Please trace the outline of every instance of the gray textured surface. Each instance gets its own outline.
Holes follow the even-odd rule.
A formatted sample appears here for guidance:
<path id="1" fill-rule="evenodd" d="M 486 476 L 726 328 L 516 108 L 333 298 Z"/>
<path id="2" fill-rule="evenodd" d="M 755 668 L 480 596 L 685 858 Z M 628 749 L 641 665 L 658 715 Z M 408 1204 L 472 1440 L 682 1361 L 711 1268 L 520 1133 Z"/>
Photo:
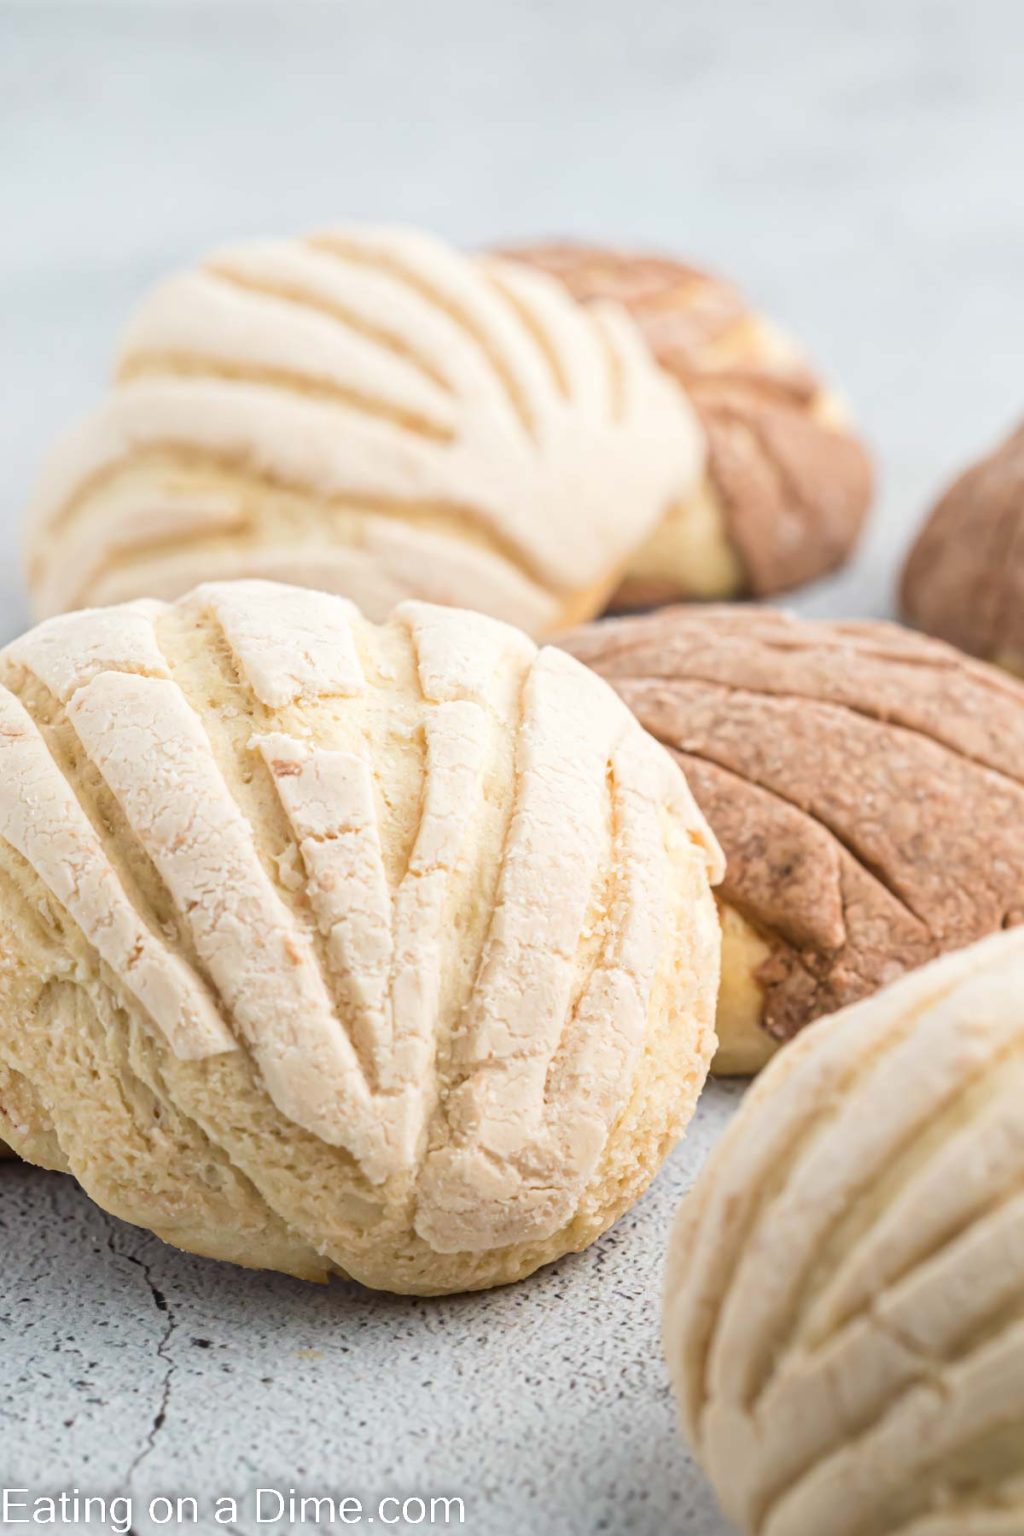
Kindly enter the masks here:
<path id="1" fill-rule="evenodd" d="M 685 1531 L 690 1536 L 720 1536 L 713 1500 L 680 1448 L 659 1345 L 658 1296 L 664 1238 L 681 1193 L 739 1095 L 735 1086 L 708 1091 L 694 1127 L 644 1201 L 595 1247 L 513 1288 L 478 1297 L 423 1302 L 376 1296 L 353 1286 L 312 1287 L 184 1256 L 93 1209 L 70 1180 L 12 1166 L 0 1173 L 0 1317 L 4 1387 L 0 1416 L 0 1481 L 47 1492 L 73 1483 L 86 1492 L 134 1492 L 140 1508 L 154 1492 L 200 1495 L 208 1510 L 219 1493 L 250 1499 L 257 1486 L 357 1495 L 370 1506 L 385 1495 L 460 1495 L 471 1536 L 535 1531 L 555 1536 Z"/>
<path id="2" fill-rule="evenodd" d="M 154 276 L 224 237 L 295 230 L 345 216 L 421 221 L 463 241 L 565 231 L 662 245 L 727 269 L 836 371 L 876 447 L 883 482 L 871 534 L 852 570 L 798 599 L 805 612 L 888 613 L 895 564 L 927 499 L 945 476 L 1020 413 L 1024 318 L 1024 201 L 1021 190 L 1023 12 L 1015 0 L 947 4 L 729 0 L 697 9 L 674 1 L 532 0 L 501 6 L 457 0 L 307 4 L 46 5 L 0 6 L 0 153 L 5 189 L 0 262 L 0 448 L 0 637 L 25 624 L 15 558 L 20 512 L 44 446 L 56 428 L 95 399 L 124 312 Z M 18 1167 L 0 1169 L 0 1480 L 36 1491 L 153 1492 L 214 1496 L 281 1484 L 312 1493 L 462 1495 L 473 1534 L 723 1536 L 708 1493 L 677 1447 L 657 1341 L 656 1286 L 669 1214 L 736 1096 L 716 1088 L 650 1197 L 594 1250 L 511 1292 L 431 1305 L 238 1273 L 181 1256 L 95 1212 L 70 1182 Z"/>

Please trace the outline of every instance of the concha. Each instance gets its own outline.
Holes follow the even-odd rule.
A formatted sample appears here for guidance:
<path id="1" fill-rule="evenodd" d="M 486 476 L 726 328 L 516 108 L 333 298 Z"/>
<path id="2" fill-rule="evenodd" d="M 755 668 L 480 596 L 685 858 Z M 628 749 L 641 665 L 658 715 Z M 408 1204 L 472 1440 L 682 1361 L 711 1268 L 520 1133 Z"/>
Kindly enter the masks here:
<path id="1" fill-rule="evenodd" d="M 114 385 L 97 409 L 57 444 L 45 464 L 28 520 L 27 580 L 37 616 L 140 597 L 175 598 L 203 579 L 272 578 L 344 594 L 377 620 L 409 596 L 479 610 L 540 636 L 599 611 L 633 551 L 703 473 L 704 438 L 682 389 L 660 372 L 622 305 L 581 306 L 551 277 L 494 256 L 469 256 L 417 231 L 352 227 L 301 240 L 256 242 L 216 251 L 195 270 L 168 279 L 144 300 L 123 338 Z"/>
<path id="2" fill-rule="evenodd" d="M 0 652 L 0 1133 L 26 1159 L 71 1172 L 103 1208 L 193 1252 L 320 1279 L 335 1271 L 392 1291 L 437 1292 L 502 1284 L 594 1239 L 640 1194 L 690 1115 L 713 1050 L 719 938 L 709 879 L 721 875 L 721 857 L 676 767 L 602 682 L 572 659 L 488 618 L 410 601 L 377 627 L 340 597 L 268 583 L 206 584 L 171 606 L 153 599 L 51 619 Z"/>
<path id="3" fill-rule="evenodd" d="M 665 1289 L 665 1344 L 686 1437 L 738 1530 L 754 1536 L 1013 1536 L 1024 1527 L 1024 935 L 1017 929 L 944 957 L 814 1027 L 779 1054 L 749 1094 L 681 1209 L 671 1242 Z"/>

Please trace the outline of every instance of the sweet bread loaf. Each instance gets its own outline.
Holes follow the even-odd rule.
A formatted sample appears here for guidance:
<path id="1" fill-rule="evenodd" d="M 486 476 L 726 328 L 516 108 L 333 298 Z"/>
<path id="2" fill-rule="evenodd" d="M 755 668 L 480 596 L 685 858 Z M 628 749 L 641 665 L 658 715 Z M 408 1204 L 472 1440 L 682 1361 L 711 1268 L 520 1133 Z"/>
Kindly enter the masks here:
<path id="1" fill-rule="evenodd" d="M 664 370 L 685 386 L 708 438 L 707 470 L 698 493 L 676 500 L 667 518 L 633 556 L 617 599 L 624 606 L 670 601 L 685 597 L 722 598 L 746 593 L 763 596 L 806 583 L 845 562 L 856 542 L 871 495 L 870 460 L 837 395 L 822 383 L 793 342 L 750 307 L 731 284 L 672 259 L 562 242 L 510 250 L 508 254 L 558 278 L 581 302 L 620 302 L 631 312 Z"/>
<path id="2" fill-rule="evenodd" d="M 498 1285 L 591 1241 L 639 1195 L 690 1115 L 712 1054 L 719 937 L 709 878 L 720 875 L 720 854 L 677 769 L 604 683 L 570 658 L 486 617 L 410 602 L 377 628 L 342 598 L 266 582 L 204 585 L 172 606 L 150 600 L 51 619 L 0 652 L 0 1133 L 28 1160 L 71 1172 L 103 1208 L 193 1252 L 319 1279 L 335 1271 L 390 1290 L 429 1293 Z"/>
<path id="3" fill-rule="evenodd" d="M 683 392 L 655 367 L 637 329 L 620 305 L 580 306 L 551 277 L 495 257 L 462 255 L 426 234 L 350 227 L 305 240 L 256 243 L 217 251 L 195 271 L 172 277 L 143 301 L 123 340 L 114 386 L 96 412 L 59 442 L 46 464 L 29 517 L 27 579 L 38 616 L 143 596 L 173 599 L 202 579 L 266 576 L 346 594 L 377 620 L 409 596 L 485 611 L 540 636 L 599 611 L 634 548 L 648 536 L 673 502 L 692 493 L 702 474 L 704 438 Z"/>
<path id="4" fill-rule="evenodd" d="M 1004 443 L 961 475 L 937 503 L 915 542 L 905 566 L 902 581 L 902 604 L 909 621 L 973 654 L 1024 676 L 1024 423 Z"/>
<path id="5" fill-rule="evenodd" d="M 581 627 L 563 643 L 614 685 L 647 730 L 672 749 L 725 852 L 722 989 L 718 1009 L 719 1071 L 752 1071 L 809 1021 L 850 1003 L 939 954 L 1024 920 L 1024 686 L 938 643 L 885 623 L 810 623 L 765 608 L 677 608 Z"/>
<path id="6" fill-rule="evenodd" d="M 664 1338 L 686 1438 L 714 1485 L 725 1513 L 741 1532 L 763 1536 L 1013 1536 L 1024 1526 L 1024 931 L 1014 931 L 941 958 L 816 1027 L 781 1052 L 749 1094 L 683 1205 L 672 1237 L 665 1281 Z"/>

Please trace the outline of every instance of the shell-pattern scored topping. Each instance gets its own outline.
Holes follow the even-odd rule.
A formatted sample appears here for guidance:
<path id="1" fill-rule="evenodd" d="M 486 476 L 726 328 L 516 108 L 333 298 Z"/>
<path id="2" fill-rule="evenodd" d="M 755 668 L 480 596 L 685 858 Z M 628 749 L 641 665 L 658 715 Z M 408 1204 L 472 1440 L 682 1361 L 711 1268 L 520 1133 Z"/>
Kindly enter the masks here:
<path id="1" fill-rule="evenodd" d="M 687 1436 L 738 1528 L 762 1536 L 955 1536 L 1024 1530 L 1024 1057 L 1024 933 L 1015 930 L 946 956 L 807 1032 L 776 1059 L 751 1092 L 684 1205 L 673 1236 L 666 1283 L 665 1340 Z"/>
<path id="2" fill-rule="evenodd" d="M 631 559 L 621 598 L 626 607 L 689 596 L 728 597 L 744 590 L 763 596 L 810 581 L 847 560 L 860 532 L 871 495 L 871 465 L 838 397 L 816 374 L 795 344 L 753 309 L 730 282 L 671 258 L 567 242 L 511 249 L 507 254 L 559 279 L 573 296 L 585 303 L 617 302 L 628 309 L 661 367 L 684 387 L 698 414 L 707 439 L 707 467 L 700 494 L 679 505 Z"/>
<path id="3" fill-rule="evenodd" d="M 631 552 L 700 477 L 704 440 L 681 390 L 658 372 L 626 311 L 613 304 L 584 308 L 545 275 L 490 257 L 466 257 L 426 234 L 352 227 L 306 240 L 256 243 L 217 251 L 198 270 L 169 279 L 143 303 L 124 337 L 115 385 L 97 411 L 59 443 L 44 469 L 28 530 L 29 580 L 39 614 L 147 595 L 169 599 L 210 577 L 271 576 L 352 596 L 374 618 L 407 596 L 477 608 L 538 634 L 597 610 Z"/>
<path id="4" fill-rule="evenodd" d="M 567 649 L 610 681 L 646 729 L 673 751 L 727 855 L 721 898 L 754 927 L 766 951 L 757 976 L 761 1015 L 750 1020 L 754 1030 L 782 1042 L 815 1018 L 847 1005 L 937 955 L 1024 920 L 1024 687 L 938 643 L 883 622 L 821 623 L 763 609 L 706 606 L 677 608 L 582 627 L 563 639 Z"/>
<path id="5" fill-rule="evenodd" d="M 178 1113 L 211 1159 L 219 1149 L 302 1246 L 370 1282 L 420 1290 L 492 1281 L 510 1248 L 527 1269 L 587 1236 L 562 1239 L 588 1200 L 599 1207 L 594 1233 L 612 1217 L 594 1188 L 645 1071 L 653 1025 L 673 1031 L 691 1070 L 673 1094 L 672 1125 L 695 1095 L 711 1049 L 718 948 L 708 875 L 720 876 L 720 856 L 676 768 L 599 680 L 559 651 L 539 651 L 520 633 L 483 617 L 409 602 L 379 629 L 342 598 L 263 583 L 207 584 L 172 607 L 151 601 L 53 618 L 5 650 L 0 668 L 0 923 L 9 952 L 0 1061 L 39 1090 L 41 1135 L 54 1135 L 99 1200 L 121 1210 L 128 1197 L 107 1190 L 91 1144 L 75 1151 L 67 1107 L 28 1026 L 42 998 L 65 986 L 60 1028 L 84 1033 L 116 1072 L 134 1131 L 137 1078 L 146 1077 L 160 1123 Z M 267 1151 L 293 1145 L 288 1172 L 310 1162 L 309 1191 L 276 1185 Z M 219 1109 L 199 1107 L 205 1071 L 229 1083 Z M 366 1219 L 339 1226 L 337 1209 L 354 1203 Z M 135 1176 L 140 1200 L 151 1171 L 143 1158 Z M 178 1204 L 198 1198 L 183 1175 Z"/>

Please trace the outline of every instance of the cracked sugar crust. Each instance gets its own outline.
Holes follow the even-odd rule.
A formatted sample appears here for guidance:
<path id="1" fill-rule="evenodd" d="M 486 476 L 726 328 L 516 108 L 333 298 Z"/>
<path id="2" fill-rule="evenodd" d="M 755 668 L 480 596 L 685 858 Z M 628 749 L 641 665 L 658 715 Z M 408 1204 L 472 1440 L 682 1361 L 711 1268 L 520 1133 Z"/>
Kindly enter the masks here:
<path id="1" fill-rule="evenodd" d="M 727 1516 L 752 1536 L 960 1536 L 966 1532 L 1016 1532 L 1024 1527 L 1024 1132 L 1020 1111 L 1024 1077 L 1024 931 L 996 935 L 935 961 L 814 1028 L 778 1056 L 751 1091 L 681 1209 L 670 1244 L 664 1299 L 664 1341 L 685 1435 L 713 1482 Z"/>
<path id="2" fill-rule="evenodd" d="M 974 654 L 1024 675 L 1024 423 L 990 454 L 966 470 L 936 504 L 913 546 L 903 572 L 901 592 L 904 611 L 911 623 Z"/>
<path id="3" fill-rule="evenodd" d="M 598 612 L 629 557 L 679 497 L 690 494 L 703 472 L 704 436 L 683 392 L 653 365 L 639 332 L 621 305 L 579 306 L 554 279 L 493 257 L 469 257 L 417 231 L 353 226 L 302 240 L 252 243 L 215 251 L 198 269 L 165 280 L 141 305 L 123 339 L 114 386 L 97 410 L 56 445 L 44 467 L 29 518 L 26 551 L 28 582 L 38 616 L 145 596 L 171 599 L 208 578 L 270 577 L 347 595 L 375 620 L 409 597 L 473 608 L 540 635 Z"/>
<path id="4" fill-rule="evenodd" d="M 743 591 L 763 596 L 801 585 L 844 563 L 857 540 L 871 496 L 871 464 L 838 399 L 820 380 L 794 345 L 751 308 L 729 283 L 672 259 L 567 243 L 511 249 L 507 254 L 559 279 L 577 299 L 591 304 L 611 300 L 627 307 L 664 370 L 685 388 L 699 416 L 709 444 L 705 484 L 695 496 L 678 504 L 655 536 L 633 558 L 619 598 L 625 604 L 660 602 L 683 596 L 728 597 Z"/>
<path id="5" fill-rule="evenodd" d="M 757 960 L 754 1025 L 775 1042 L 788 1039 L 814 1018 L 856 1000 L 938 954 L 1024 920 L 1024 686 L 937 643 L 884 623 L 809 623 L 778 612 L 722 607 L 672 610 L 582 627 L 561 643 L 612 683 L 646 728 L 674 752 L 727 857 L 721 900 L 751 926 L 768 951 Z M 719 1016 L 723 1050 L 730 1051 L 729 1027 Z"/>
<path id="6" fill-rule="evenodd" d="M 150 600 L 48 620 L 0 653 L 0 1131 L 28 1159 L 71 1171 L 103 1208 L 195 1252 L 319 1278 L 337 1270 L 384 1289 L 431 1292 L 501 1284 L 591 1240 L 639 1195 L 690 1115 L 712 1054 L 719 937 L 709 879 L 721 876 L 721 856 L 677 769 L 605 685 L 567 656 L 486 617 L 409 602 L 378 628 L 341 597 L 258 581 L 202 586 L 172 606 Z"/>

